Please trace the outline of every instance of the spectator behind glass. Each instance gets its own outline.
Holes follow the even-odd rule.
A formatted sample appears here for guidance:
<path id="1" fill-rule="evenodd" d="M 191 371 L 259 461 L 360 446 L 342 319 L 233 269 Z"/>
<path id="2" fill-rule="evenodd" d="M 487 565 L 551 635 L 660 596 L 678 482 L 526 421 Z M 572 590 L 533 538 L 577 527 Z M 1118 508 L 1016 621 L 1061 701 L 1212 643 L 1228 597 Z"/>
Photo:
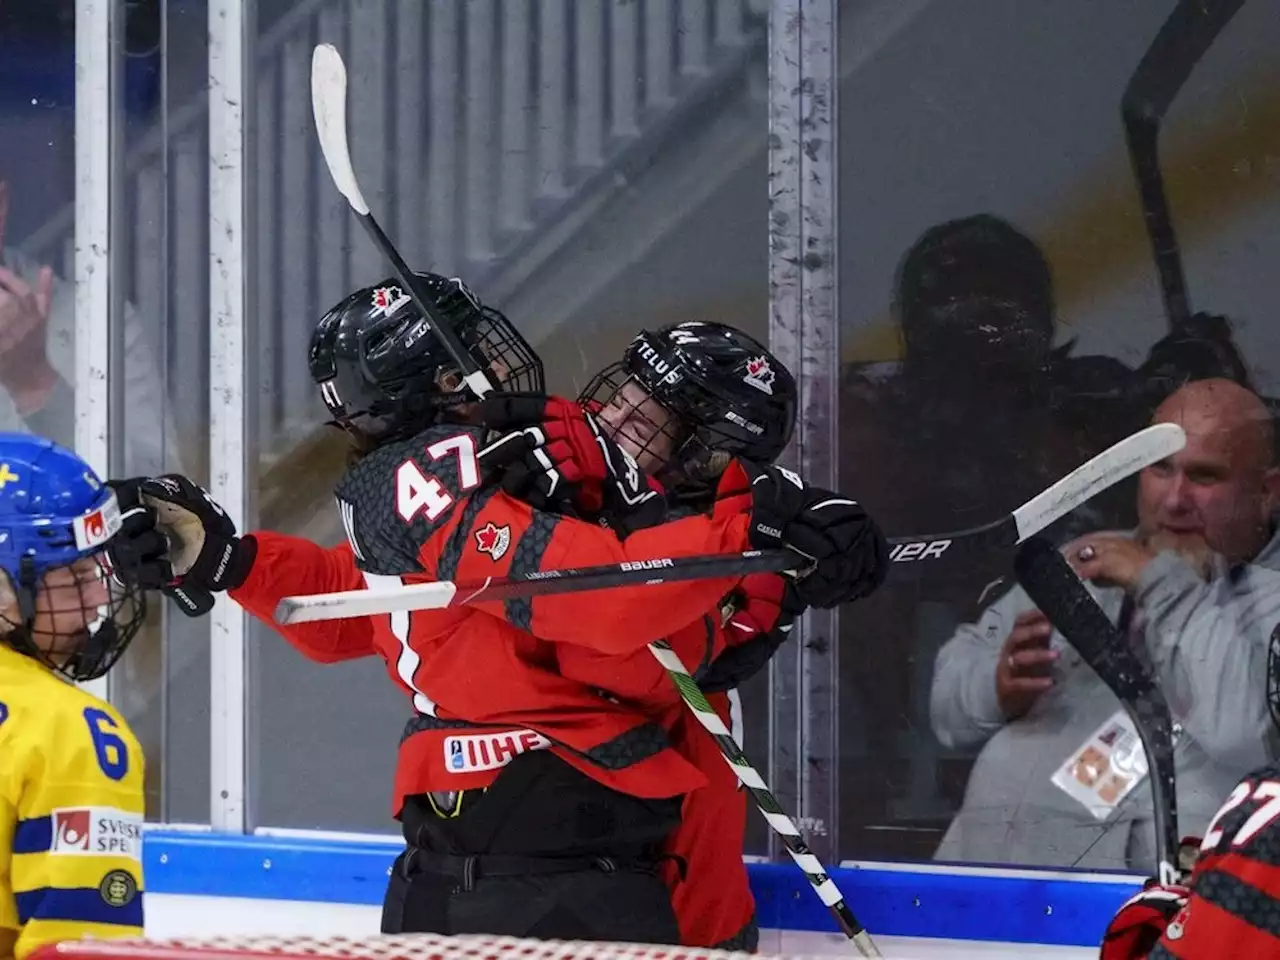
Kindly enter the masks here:
<path id="1" fill-rule="evenodd" d="M 1201 835 L 1223 797 L 1243 773 L 1275 755 L 1263 683 L 1269 634 L 1280 615 L 1280 546 L 1272 519 L 1280 491 L 1271 418 L 1257 395 L 1226 379 L 1190 382 L 1160 404 L 1153 421 L 1180 423 L 1189 437 L 1184 451 L 1141 472 L 1137 498 L 1138 528 L 1132 533 L 1094 533 L 1075 540 L 1063 550 L 1114 623 L 1118 623 L 1163 688 L 1181 732 L 1176 744 L 1180 833 Z M 975 624 L 962 625 L 937 655 L 930 712 L 935 735 L 949 747 L 982 747 L 967 784 L 965 799 L 936 854 L 937 859 L 1150 870 L 1155 852 L 1149 786 L 1144 780 L 1109 776 L 1102 760 L 1130 736 L 1120 703 L 1047 622 L 1018 587 L 990 606 Z"/>
<path id="2" fill-rule="evenodd" d="M 1033 238 L 997 215 L 980 213 L 931 225 L 903 252 L 890 298 L 903 352 L 900 361 L 844 366 L 840 397 L 840 470 L 858 480 L 860 497 L 888 529 L 902 531 L 952 530 L 987 521 L 1042 490 L 1101 450 L 1143 426 L 1162 400 L 1188 380 L 1221 377 L 1248 383 L 1226 319 L 1199 314 L 1158 340 L 1137 370 L 1110 356 L 1078 354 L 1074 342 L 1053 344 L 1060 318 L 1050 263 Z M 895 563 L 888 581 L 874 596 L 841 615 L 841 685 L 848 690 L 842 765 L 849 800 L 842 807 L 842 830 L 867 857 L 928 857 L 958 807 L 972 758 L 917 735 L 929 722 L 928 691 L 937 651 L 958 625 L 975 617 L 983 588 L 1009 571 L 1012 551 L 988 551 L 979 556 L 956 552 L 939 561 Z M 1130 479 L 1103 492 L 1054 526 L 1052 536 L 1133 525 L 1136 480 Z M 870 634 L 893 641 L 869 647 L 856 641 Z M 881 829 L 890 824 L 910 824 L 910 830 Z"/>
<path id="3" fill-rule="evenodd" d="M 0 169 L 0 430 L 23 431 L 42 435 L 70 448 L 74 446 L 75 318 L 73 284 L 56 277 L 52 268 L 37 262 L 7 244 L 6 230 L 11 192 L 11 184 Z M 124 428 L 127 462 L 123 473 L 152 475 L 181 468 L 179 451 L 166 427 L 166 404 L 155 358 L 132 308 L 126 304 L 124 356 L 126 423 Z M 171 439 L 165 459 L 165 435 Z"/>

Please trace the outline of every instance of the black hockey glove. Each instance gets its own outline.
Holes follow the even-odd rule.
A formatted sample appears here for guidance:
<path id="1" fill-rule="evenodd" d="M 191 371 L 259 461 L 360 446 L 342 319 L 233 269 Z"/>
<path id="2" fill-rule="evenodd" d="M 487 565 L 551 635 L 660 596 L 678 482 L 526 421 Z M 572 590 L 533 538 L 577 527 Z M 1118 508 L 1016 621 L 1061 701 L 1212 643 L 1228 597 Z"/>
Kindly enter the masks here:
<path id="1" fill-rule="evenodd" d="M 144 590 L 158 590 L 173 600 L 184 613 L 191 617 L 201 616 L 213 609 L 214 601 L 212 594 L 197 586 L 177 586 L 170 557 L 182 550 L 182 544 L 176 532 L 159 528 L 156 508 L 143 501 L 140 488 L 147 478 L 133 478 L 126 480 L 111 480 L 107 482 L 116 494 L 121 513 L 122 527 L 107 546 L 107 555 L 115 577 L 123 582 L 135 583 Z"/>
<path id="2" fill-rule="evenodd" d="M 155 509 L 157 528 L 176 537 L 176 544 L 167 557 L 173 572 L 173 586 L 185 591 L 203 590 L 212 594 L 237 587 L 246 579 L 256 556 L 256 540 L 238 538 L 234 523 L 203 488 L 181 475 L 169 474 L 142 481 L 139 487 L 143 503 Z"/>
<path id="3" fill-rule="evenodd" d="M 889 567 L 888 543 L 876 524 L 858 503 L 839 494 L 809 485 L 791 471 L 775 466 L 764 467 L 741 460 L 751 484 L 752 502 L 749 539 L 755 549 L 789 548 L 814 561 L 811 569 L 796 580 L 796 597 L 803 606 L 828 609 L 869 595 L 883 583 Z"/>
<path id="4" fill-rule="evenodd" d="M 481 409 L 482 422 L 491 429 L 508 432 L 480 453 L 482 467 L 494 470 L 504 491 L 538 509 L 598 520 L 624 536 L 633 530 L 662 523 L 666 516 L 666 502 L 661 490 L 579 405 L 559 398 L 540 395 L 498 393 L 484 398 Z"/>

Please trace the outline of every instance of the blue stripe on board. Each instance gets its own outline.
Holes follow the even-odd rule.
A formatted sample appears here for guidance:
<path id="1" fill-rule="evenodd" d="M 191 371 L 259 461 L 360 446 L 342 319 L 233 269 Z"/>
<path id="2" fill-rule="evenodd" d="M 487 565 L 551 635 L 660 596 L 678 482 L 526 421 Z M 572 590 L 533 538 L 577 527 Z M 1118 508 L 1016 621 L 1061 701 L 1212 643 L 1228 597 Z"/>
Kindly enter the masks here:
<path id="1" fill-rule="evenodd" d="M 1070 880 L 1057 873 L 1040 878 L 991 876 L 941 872 L 935 863 L 925 872 L 865 868 L 833 870 L 832 875 L 856 915 L 873 934 L 1083 946 L 1096 945 L 1115 909 L 1141 886 L 1136 874 L 1131 883 Z M 144 836 L 145 882 L 150 893 L 299 900 L 380 905 L 398 846 L 388 843 L 302 838 L 238 836 L 149 830 Z M 793 863 L 748 864 L 761 928 L 836 932 L 835 923 Z"/>
<path id="2" fill-rule="evenodd" d="M 1054 876 L 1039 878 L 984 876 L 937 872 L 867 869 L 834 869 L 831 874 L 858 919 L 872 932 L 891 936 L 945 938 L 1081 946 L 1096 946 L 1117 907 L 1141 887 L 1140 879 L 1125 883 L 1075 881 Z M 839 932 L 835 922 L 799 872 L 790 864 L 748 864 L 761 928 Z"/>

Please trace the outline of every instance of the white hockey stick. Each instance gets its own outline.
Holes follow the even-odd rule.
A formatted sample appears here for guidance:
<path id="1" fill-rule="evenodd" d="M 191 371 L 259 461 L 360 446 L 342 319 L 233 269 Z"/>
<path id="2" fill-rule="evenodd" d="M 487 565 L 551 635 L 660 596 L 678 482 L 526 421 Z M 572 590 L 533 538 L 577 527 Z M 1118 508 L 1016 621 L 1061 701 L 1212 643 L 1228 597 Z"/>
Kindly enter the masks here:
<path id="1" fill-rule="evenodd" d="M 504 577 L 492 577 L 469 583 L 435 581 L 382 590 L 358 590 L 282 598 L 273 614 L 277 623 L 284 625 L 321 620 L 371 616 L 409 610 L 441 609 L 480 602 L 492 602 L 552 594 L 703 579 L 737 579 L 753 573 L 779 573 L 801 569 L 808 561 L 789 550 L 657 558 Z"/>
<path id="2" fill-rule="evenodd" d="M 347 108 L 347 73 L 342 57 L 332 44 L 319 44 L 313 50 L 311 82 L 313 112 L 319 142 L 332 179 L 339 192 L 346 198 L 355 217 L 390 264 L 394 273 L 461 370 L 465 382 L 477 396 L 483 396 L 492 390 L 492 384 L 421 286 L 419 279 L 407 265 L 372 215 L 359 187 L 350 155 L 346 118 Z"/>
<path id="3" fill-rule="evenodd" d="M 735 576 L 764 571 L 777 572 L 791 568 L 795 559 L 782 552 L 750 552 L 742 554 L 650 559 L 571 570 L 545 571 L 462 584 L 446 581 L 415 584 L 384 591 L 358 590 L 282 598 L 275 612 L 275 621 L 281 625 L 449 607 L 470 603 L 681 580 Z M 972 540 L 982 547 L 1017 544 L 1042 530 L 1107 487 L 1181 450 L 1187 441 L 1183 429 L 1175 424 L 1158 424 L 1135 433 L 1102 452 L 1006 516 L 982 527 L 925 537 L 892 538 L 892 544 L 947 544 L 956 540 Z"/>
<path id="4" fill-rule="evenodd" d="M 1178 452 L 1186 445 L 1184 429 L 1175 424 L 1164 423 L 1150 426 L 1127 437 L 1091 459 L 1004 517 L 984 525 L 946 533 L 889 538 L 892 560 L 925 560 L 938 558 L 955 542 L 963 542 L 967 548 L 978 550 L 1014 546 L 1046 528 L 1102 491 L 1144 468 Z"/>

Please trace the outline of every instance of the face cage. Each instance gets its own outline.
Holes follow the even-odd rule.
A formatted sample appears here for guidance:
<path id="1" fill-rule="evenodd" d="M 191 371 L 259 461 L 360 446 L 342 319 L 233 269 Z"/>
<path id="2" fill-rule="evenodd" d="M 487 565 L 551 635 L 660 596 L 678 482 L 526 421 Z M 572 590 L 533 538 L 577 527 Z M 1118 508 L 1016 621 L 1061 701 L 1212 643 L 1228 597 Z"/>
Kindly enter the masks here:
<path id="1" fill-rule="evenodd" d="M 468 351 L 483 367 L 496 389 L 512 392 L 545 393 L 544 370 L 540 359 L 503 313 L 488 307 L 481 307 L 479 320 L 462 331 L 461 340 Z M 356 459 L 402 433 L 414 433 L 423 428 L 437 415 L 430 412 L 474 402 L 476 397 L 455 387 L 454 391 L 421 398 L 421 422 L 411 421 L 394 426 L 386 417 L 368 413 L 348 414 L 346 406 L 327 383 L 320 383 L 322 398 L 331 416 L 330 424 L 345 431 L 351 441 Z M 441 370 L 436 382 L 449 375 L 449 371 Z M 451 373 L 457 378 L 461 387 L 460 376 L 456 370 Z"/>
<path id="2" fill-rule="evenodd" d="M 622 363 L 615 363 L 595 376 L 579 395 L 578 404 L 595 416 L 602 429 L 637 460 L 645 472 L 669 485 L 678 480 L 697 475 L 698 466 L 708 461 L 712 452 L 698 435 L 699 424 L 690 422 L 654 396 L 640 379 L 628 372 Z M 666 414 L 666 423 L 661 426 L 639 409 L 647 403 L 653 403 Z M 622 422 L 618 428 L 613 426 L 600 415 L 607 408 L 615 408 Z M 635 384 L 637 401 L 624 399 L 623 391 L 628 384 Z M 670 453 L 663 456 L 656 449 L 664 436 L 670 443 Z M 639 420 L 645 425 L 645 438 L 627 428 Z"/>
<path id="3" fill-rule="evenodd" d="M 14 648 L 34 658 L 71 681 L 79 683 L 101 678 L 115 665 L 146 619 L 145 594 L 133 578 L 121 576 L 109 568 L 104 554 L 98 554 L 93 566 L 51 568 L 40 574 L 24 559 L 16 591 L 21 620 L 17 623 L 0 613 L 0 630 L 8 629 L 3 639 Z M 71 571 L 71 578 L 64 575 L 63 570 Z"/>
<path id="4" fill-rule="evenodd" d="M 537 354 L 502 313 L 490 307 L 480 307 L 481 319 L 475 326 L 471 335 L 465 339 L 473 356 L 486 358 L 486 370 L 496 388 L 507 392 L 534 393 L 545 393 L 545 383 L 543 365 Z"/>

